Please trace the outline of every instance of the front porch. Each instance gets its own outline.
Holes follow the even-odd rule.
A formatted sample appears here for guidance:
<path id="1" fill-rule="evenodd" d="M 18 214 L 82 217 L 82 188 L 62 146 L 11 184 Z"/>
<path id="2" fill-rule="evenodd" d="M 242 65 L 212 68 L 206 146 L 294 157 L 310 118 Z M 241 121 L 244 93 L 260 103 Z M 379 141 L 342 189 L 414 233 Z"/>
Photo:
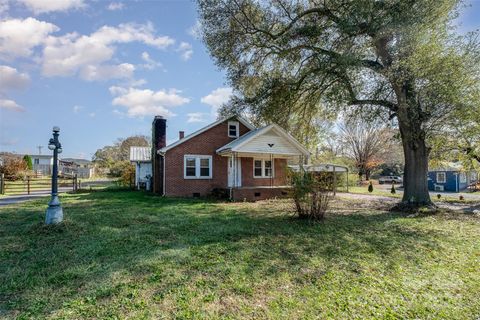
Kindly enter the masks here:
<path id="1" fill-rule="evenodd" d="M 291 136 L 278 126 L 271 125 L 266 127 L 252 131 L 248 133 L 236 140 L 218 149 L 217 154 L 228 159 L 228 187 L 231 199 L 237 201 L 247 200 L 252 201 L 278 197 L 279 198 L 288 196 L 289 192 L 287 173 L 288 164 L 303 164 L 309 158 L 309 152 Z"/>

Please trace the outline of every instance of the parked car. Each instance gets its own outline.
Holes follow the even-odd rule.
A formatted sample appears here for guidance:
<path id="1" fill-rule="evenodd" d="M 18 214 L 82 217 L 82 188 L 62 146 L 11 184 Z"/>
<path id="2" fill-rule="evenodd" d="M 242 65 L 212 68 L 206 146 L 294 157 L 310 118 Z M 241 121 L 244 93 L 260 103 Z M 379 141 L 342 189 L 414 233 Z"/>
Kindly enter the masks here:
<path id="1" fill-rule="evenodd" d="M 379 184 L 391 183 L 395 184 L 399 184 L 403 183 L 403 181 L 402 177 L 396 176 L 383 176 L 385 177 L 380 177 L 378 181 L 379 181 Z"/>

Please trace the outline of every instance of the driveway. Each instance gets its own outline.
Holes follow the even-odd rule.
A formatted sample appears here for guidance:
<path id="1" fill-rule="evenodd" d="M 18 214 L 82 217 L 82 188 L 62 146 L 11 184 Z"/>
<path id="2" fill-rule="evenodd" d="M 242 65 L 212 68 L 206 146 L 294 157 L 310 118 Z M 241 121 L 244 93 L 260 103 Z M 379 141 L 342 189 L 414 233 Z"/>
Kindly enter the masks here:
<path id="1" fill-rule="evenodd" d="M 44 197 L 49 197 L 51 193 L 48 189 L 43 191 L 35 191 L 30 193 L 32 194 L 28 195 L 23 194 L 21 195 L 16 195 L 0 196 L 0 206 L 15 204 Z M 59 189 L 59 193 L 63 193 L 71 191 L 73 189 L 70 187 L 62 188 L 61 186 Z"/>
<path id="2" fill-rule="evenodd" d="M 457 200 L 461 194 L 466 199 L 472 200 L 476 200 L 480 201 L 480 192 L 461 192 L 457 193 L 453 192 L 446 192 L 430 191 L 430 195 L 432 199 L 437 197 L 438 193 L 439 194 L 443 197 L 453 198 L 457 198 Z M 387 191 L 389 192 L 391 188 L 391 185 L 387 184 L 382 184 L 384 185 L 377 184 L 379 185 L 374 185 L 375 188 Z M 403 194 L 403 188 L 399 187 L 396 186 L 396 190 L 397 194 Z"/>
<path id="3" fill-rule="evenodd" d="M 466 199 L 473 200 L 469 202 L 450 202 L 436 201 L 435 204 L 440 208 L 448 210 L 460 211 L 465 213 L 469 213 L 480 214 L 480 195 L 476 194 L 462 193 Z M 360 200 L 369 201 L 379 201 L 385 203 L 390 203 L 393 205 L 401 200 L 398 198 L 391 197 L 379 195 L 364 194 L 350 193 L 336 193 L 341 197 L 348 199 Z M 458 196 L 461 194 L 451 193 L 441 193 L 450 197 L 453 195 Z M 431 198 L 436 197 L 436 193 L 431 193 Z M 466 198 L 468 194 L 470 197 Z"/>

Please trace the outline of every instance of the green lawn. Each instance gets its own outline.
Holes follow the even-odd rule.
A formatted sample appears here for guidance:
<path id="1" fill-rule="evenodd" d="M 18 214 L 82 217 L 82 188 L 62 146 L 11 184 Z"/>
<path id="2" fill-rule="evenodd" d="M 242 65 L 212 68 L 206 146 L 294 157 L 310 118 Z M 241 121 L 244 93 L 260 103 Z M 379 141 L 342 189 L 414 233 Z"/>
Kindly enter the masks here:
<path id="1" fill-rule="evenodd" d="M 287 201 L 253 203 L 218 203 L 199 200 L 164 199 L 130 191 L 99 191 L 62 197 L 66 219 L 64 225 L 57 227 L 43 227 L 44 212 L 48 198 L 16 206 L 0 207 L 0 318 L 99 319 L 172 319 L 256 319 L 263 318 L 286 319 L 406 319 L 479 319 L 480 313 L 480 216 L 446 213 L 433 216 L 413 217 L 367 208 L 365 203 L 334 202 L 332 212 L 324 222 L 315 224 L 292 219 Z"/>

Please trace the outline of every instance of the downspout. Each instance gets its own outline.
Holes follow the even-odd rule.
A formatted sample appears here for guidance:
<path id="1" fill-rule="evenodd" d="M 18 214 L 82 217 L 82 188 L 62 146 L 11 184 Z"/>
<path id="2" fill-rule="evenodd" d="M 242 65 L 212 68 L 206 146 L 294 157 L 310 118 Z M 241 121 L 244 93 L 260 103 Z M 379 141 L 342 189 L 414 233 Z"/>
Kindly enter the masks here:
<path id="1" fill-rule="evenodd" d="M 166 161 L 165 152 L 163 155 L 163 189 L 162 196 L 165 196 L 166 194 L 166 171 L 165 173 L 166 164 L 165 166 Z"/>
<path id="2" fill-rule="evenodd" d="M 162 160 L 163 166 L 162 175 L 164 176 L 162 177 L 163 181 L 162 196 L 164 197 L 166 194 L 166 177 L 165 170 L 166 166 L 165 165 L 166 159 L 165 154 L 167 153 L 158 151 L 156 152 L 162 157 L 163 161 Z"/>

